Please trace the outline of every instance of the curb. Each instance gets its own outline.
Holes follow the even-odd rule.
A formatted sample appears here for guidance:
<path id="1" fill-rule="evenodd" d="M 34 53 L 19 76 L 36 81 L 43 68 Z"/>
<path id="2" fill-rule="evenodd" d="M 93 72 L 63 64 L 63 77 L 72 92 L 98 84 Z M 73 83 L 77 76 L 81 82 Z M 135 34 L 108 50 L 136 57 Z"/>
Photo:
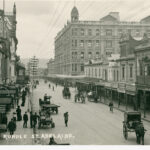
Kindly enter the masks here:
<path id="1" fill-rule="evenodd" d="M 124 112 L 126 111 L 119 108 L 115 107 L 113 108 L 116 109 L 122 112 Z M 150 123 L 150 120 L 147 119 L 142 117 L 141 119 L 145 121 Z M 103 102 L 99 102 L 101 103 L 108 106 L 109 105 Z"/>

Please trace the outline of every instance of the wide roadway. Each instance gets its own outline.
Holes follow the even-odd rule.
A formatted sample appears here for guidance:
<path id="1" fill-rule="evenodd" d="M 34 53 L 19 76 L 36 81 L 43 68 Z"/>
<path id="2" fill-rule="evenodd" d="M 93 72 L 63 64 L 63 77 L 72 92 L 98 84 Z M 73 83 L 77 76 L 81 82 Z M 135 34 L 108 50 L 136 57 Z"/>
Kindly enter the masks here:
<path id="1" fill-rule="evenodd" d="M 86 104 L 78 103 L 74 103 L 74 97 L 75 89 L 70 87 L 71 93 L 71 98 L 70 100 L 62 98 L 62 93 L 63 87 L 58 85 L 56 88 L 55 84 L 49 82 L 49 83 L 45 84 L 42 79 L 39 86 L 33 91 L 33 106 L 38 113 L 39 109 L 39 98 L 43 98 L 44 94 L 51 95 L 52 97 L 51 103 L 54 103 L 60 106 L 58 115 L 54 114 L 52 116 L 56 126 L 52 129 L 47 127 L 40 129 L 38 129 L 37 133 L 40 138 L 40 144 L 44 144 L 44 145 L 49 143 L 49 139 L 47 136 L 53 135 L 58 143 L 69 143 L 72 145 L 136 145 L 136 137 L 134 132 L 128 134 L 128 140 L 125 140 L 123 136 L 123 113 L 117 110 L 114 110 L 114 114 L 110 112 L 108 106 L 101 103 L 96 103 L 90 102 L 86 100 Z M 144 121 L 144 125 L 147 130 L 145 137 L 145 145 L 150 145 L 150 123 Z M 68 127 L 65 127 L 64 120 L 63 116 L 64 112 L 69 112 L 69 118 Z M 54 86 L 56 90 L 52 91 L 52 86 Z M 47 86 L 50 83 L 51 85 L 51 89 Z"/>

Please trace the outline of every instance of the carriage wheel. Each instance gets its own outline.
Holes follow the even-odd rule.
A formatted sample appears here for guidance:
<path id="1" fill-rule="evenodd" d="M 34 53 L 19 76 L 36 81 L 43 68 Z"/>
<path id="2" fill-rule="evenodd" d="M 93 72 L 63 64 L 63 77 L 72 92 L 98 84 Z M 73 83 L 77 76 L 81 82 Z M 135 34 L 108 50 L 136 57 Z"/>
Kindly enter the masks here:
<path id="1" fill-rule="evenodd" d="M 124 124 L 123 126 L 123 134 L 125 139 L 127 140 L 128 136 L 128 133 L 127 128 Z"/>

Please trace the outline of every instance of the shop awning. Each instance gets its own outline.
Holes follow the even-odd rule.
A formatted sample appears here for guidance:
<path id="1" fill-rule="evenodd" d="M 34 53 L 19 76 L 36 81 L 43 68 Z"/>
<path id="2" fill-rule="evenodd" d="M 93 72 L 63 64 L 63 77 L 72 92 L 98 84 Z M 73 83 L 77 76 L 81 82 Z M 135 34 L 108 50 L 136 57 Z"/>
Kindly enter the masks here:
<path id="1" fill-rule="evenodd" d="M 0 95 L 5 94 L 15 94 L 16 93 L 16 89 L 11 89 L 7 90 L 3 89 L 0 89 Z"/>
<path id="2" fill-rule="evenodd" d="M 0 97 L 0 105 L 7 105 L 11 104 L 12 100 L 12 98 L 10 97 L 5 97 L 7 98 Z"/>
<path id="3" fill-rule="evenodd" d="M 0 105 L 0 113 L 5 113 L 6 111 L 6 105 Z"/>

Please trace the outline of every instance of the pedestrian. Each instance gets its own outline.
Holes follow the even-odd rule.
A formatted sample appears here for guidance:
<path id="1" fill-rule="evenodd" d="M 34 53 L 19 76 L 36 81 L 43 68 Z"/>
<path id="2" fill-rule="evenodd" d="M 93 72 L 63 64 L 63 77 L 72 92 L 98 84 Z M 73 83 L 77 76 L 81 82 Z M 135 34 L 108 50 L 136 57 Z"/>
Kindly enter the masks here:
<path id="1" fill-rule="evenodd" d="M 35 128 L 37 124 L 38 119 L 39 117 L 35 111 L 35 114 L 33 116 L 33 128 Z"/>
<path id="2" fill-rule="evenodd" d="M 53 92 L 54 90 L 54 85 L 53 87 Z"/>
<path id="3" fill-rule="evenodd" d="M 109 104 L 110 111 L 113 112 L 113 103 L 112 100 Z"/>
<path id="4" fill-rule="evenodd" d="M 20 106 L 18 106 L 17 110 L 16 108 L 17 116 L 17 121 L 21 121 L 22 119 Z"/>
<path id="5" fill-rule="evenodd" d="M 68 126 L 68 118 L 69 116 L 67 111 L 65 114 L 64 112 L 64 121 L 67 128 Z"/>
<path id="6" fill-rule="evenodd" d="M 53 135 L 50 139 L 49 145 L 57 145 L 57 143 L 55 141 Z"/>
<path id="7" fill-rule="evenodd" d="M 16 130 L 16 125 L 14 121 L 13 120 L 12 118 L 11 120 L 8 124 L 8 129 L 10 133 L 10 135 L 13 135 L 15 130 Z"/>
<path id="8" fill-rule="evenodd" d="M 31 110 L 30 115 L 30 128 L 34 127 L 33 126 L 33 115 Z"/>
<path id="9" fill-rule="evenodd" d="M 44 97 L 44 101 L 48 100 L 47 99 L 47 94 L 45 94 Z"/>
<path id="10" fill-rule="evenodd" d="M 26 111 L 23 117 L 24 123 L 23 124 L 23 128 L 27 128 L 28 116 Z"/>
<path id="11" fill-rule="evenodd" d="M 49 88 L 51 88 L 51 85 L 49 83 Z"/>
<path id="12" fill-rule="evenodd" d="M 22 106 L 24 106 L 26 98 L 26 94 L 25 90 L 23 90 L 22 95 Z"/>
<path id="13" fill-rule="evenodd" d="M 16 104 L 18 107 L 19 103 L 19 96 L 16 96 Z"/>
<path id="14" fill-rule="evenodd" d="M 16 116 L 16 112 L 13 112 L 13 118 L 12 118 L 15 123 L 16 123 L 17 119 Z"/>

